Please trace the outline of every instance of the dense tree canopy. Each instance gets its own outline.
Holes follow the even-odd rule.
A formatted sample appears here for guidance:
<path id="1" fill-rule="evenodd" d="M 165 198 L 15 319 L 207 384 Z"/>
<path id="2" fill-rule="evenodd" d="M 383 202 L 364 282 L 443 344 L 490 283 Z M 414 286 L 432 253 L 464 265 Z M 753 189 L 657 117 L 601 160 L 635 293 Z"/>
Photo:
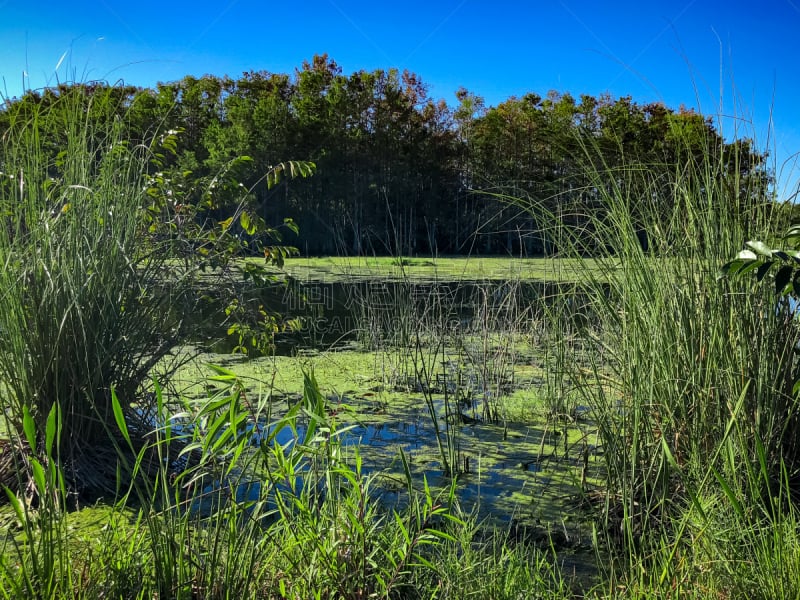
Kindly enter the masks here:
<path id="1" fill-rule="evenodd" d="M 0 134 L 32 104 L 51 102 L 69 88 L 79 87 L 89 95 L 104 89 L 106 101 L 92 103 L 92 119 L 126 118 L 133 143 L 157 132 L 179 131 L 176 155 L 165 158 L 164 168 L 174 185 L 197 191 L 189 183 L 224 171 L 228 184 L 252 188 L 260 215 L 267 223 L 280 223 L 286 216 L 298 223 L 300 235 L 288 240 L 306 254 L 361 253 L 503 253 L 535 255 L 557 252 L 557 245 L 547 237 L 543 214 L 572 227 L 583 227 L 588 211 L 597 210 L 597 190 L 585 179 L 586 165 L 609 172 L 638 165 L 655 174 L 659 189 L 630 190 L 642 202 L 654 203 L 668 216 L 674 207 L 671 183 L 686 165 L 704 156 L 719 157 L 720 172 L 712 175 L 730 181 L 733 198 L 714 198 L 744 211 L 752 199 L 763 198 L 770 181 L 764 156 L 746 140 L 725 142 L 710 119 L 683 108 L 675 110 L 658 103 L 638 104 L 630 97 L 573 95 L 551 91 L 542 96 L 532 92 L 488 108 L 481 98 L 463 88 L 457 92 L 454 106 L 432 98 L 418 75 L 393 69 L 344 73 L 334 60 L 323 54 L 305 63 L 292 74 L 249 72 L 236 79 L 207 75 L 158 84 L 155 89 L 116 86 L 110 94 L 105 83 L 85 83 L 29 92 L 0 110 Z M 286 159 L 310 160 L 317 164 L 317 176 L 270 188 L 253 185 L 269 168 Z M 225 207 L 226 181 L 219 181 L 215 206 L 203 209 L 201 197 L 184 198 L 201 208 L 198 218 L 226 219 Z M 52 131 L 52 152 L 59 152 L 59 131 Z M 643 244 L 650 232 L 642 231 Z M 233 160 L 244 155 L 252 160 Z"/>

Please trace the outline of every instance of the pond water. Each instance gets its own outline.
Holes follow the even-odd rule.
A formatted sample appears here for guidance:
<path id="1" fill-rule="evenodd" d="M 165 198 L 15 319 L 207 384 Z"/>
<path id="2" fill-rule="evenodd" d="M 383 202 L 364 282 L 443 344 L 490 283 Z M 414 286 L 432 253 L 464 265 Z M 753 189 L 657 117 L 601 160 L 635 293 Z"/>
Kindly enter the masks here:
<path id="1" fill-rule="evenodd" d="M 591 552 L 591 532 L 582 500 L 599 477 L 600 457 L 588 407 L 578 406 L 572 418 L 550 422 L 488 422 L 481 420 L 478 406 L 448 406 L 444 397 L 434 396 L 432 407 L 436 413 L 439 426 L 438 433 L 446 445 L 448 436 L 453 449 L 449 459 L 455 464 L 456 492 L 460 508 L 495 526 L 523 530 L 548 542 L 555 531 L 560 546 L 576 552 Z M 372 487 L 374 500 L 391 507 L 402 507 L 407 499 L 399 453 L 401 449 L 406 456 L 416 487 L 421 490 L 424 476 L 433 490 L 446 490 L 451 482 L 436 442 L 437 431 L 427 405 L 419 394 L 409 393 L 406 403 L 393 402 L 391 410 L 376 414 L 373 398 L 334 397 L 328 398 L 328 410 L 346 430 L 339 439 L 346 457 L 350 448 L 358 447 L 363 463 L 362 474 L 376 478 Z M 274 443 L 286 448 L 305 436 L 306 425 L 301 417 L 293 429 L 285 424 L 275 432 L 275 425 L 262 422 L 251 424 L 252 445 L 259 446 L 270 434 Z M 238 500 L 256 500 L 262 492 L 260 480 L 239 484 L 236 494 Z M 210 508 L 211 504 L 198 503 L 195 508 L 201 511 Z M 463 423 L 461 417 L 470 415 L 470 423 Z M 346 402 L 348 411 L 336 412 Z"/>
<path id="2" fill-rule="evenodd" d="M 375 500 L 395 507 L 405 501 L 400 450 L 406 455 L 416 485 L 421 489 L 424 476 L 434 489 L 445 490 L 455 475 L 460 508 L 500 527 L 523 531 L 576 552 L 587 552 L 585 566 L 593 564 L 586 498 L 599 485 L 603 460 L 590 410 L 570 393 L 570 382 L 548 365 L 550 358 L 519 351 L 501 340 L 534 330 L 546 311 L 556 309 L 571 327 L 587 318 L 585 304 L 572 284 L 490 281 L 424 282 L 356 279 L 347 281 L 290 283 L 259 290 L 255 299 L 285 316 L 303 318 L 303 328 L 277 337 L 277 355 L 306 355 L 354 344 L 363 351 L 393 355 L 393 368 L 405 360 L 406 368 L 389 379 L 377 375 L 342 394 L 329 393 L 327 410 L 343 426 L 350 427 L 340 440 L 344 449 L 359 447 L 365 475 L 375 476 Z M 441 334 L 461 344 L 458 348 L 450 346 L 430 361 L 427 380 L 419 371 L 420 331 L 430 340 Z M 219 321 L 206 315 L 204 325 L 198 329 L 198 342 L 209 350 L 223 353 L 230 349 L 225 341 L 210 343 L 220 335 L 206 324 Z M 298 390 L 275 395 L 274 406 L 278 415 L 299 399 Z M 274 442 L 285 446 L 292 443 L 296 433 L 286 426 L 275 434 Z M 528 407 L 512 416 L 502 407 L 510 396 Z M 254 481 L 239 489 L 237 496 L 257 497 L 261 483 Z M 270 424 L 255 423 L 255 444 L 270 431 Z M 450 448 L 443 458 L 437 438 Z M 304 424 L 299 422 L 296 434 L 302 437 Z M 320 385 L 325 390 L 326 380 L 320 375 Z M 222 355 L 216 354 L 210 360 L 215 363 Z M 237 372 L 236 362 L 228 367 Z"/>

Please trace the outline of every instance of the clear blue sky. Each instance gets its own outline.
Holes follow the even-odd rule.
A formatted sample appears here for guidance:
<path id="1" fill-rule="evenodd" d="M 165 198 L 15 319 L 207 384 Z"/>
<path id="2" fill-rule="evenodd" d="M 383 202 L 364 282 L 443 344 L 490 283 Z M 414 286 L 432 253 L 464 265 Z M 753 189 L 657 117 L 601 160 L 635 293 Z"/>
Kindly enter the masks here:
<path id="1" fill-rule="evenodd" d="M 781 187 L 794 186 L 800 169 L 794 154 L 800 150 L 800 0 L 647 2 L 467 0 L 409 0 L 387 3 L 350 0 L 308 0 L 304 2 L 257 0 L 173 1 L 0 0 L 0 92 L 5 97 L 17 96 L 25 88 L 37 88 L 63 80 L 103 79 L 143 86 L 179 79 L 187 74 L 239 75 L 250 69 L 289 73 L 316 53 L 326 52 L 348 73 L 360 69 L 407 68 L 421 76 L 433 96 L 455 104 L 454 91 L 461 85 L 485 98 L 488 106 L 531 90 L 542 95 L 551 89 L 573 93 L 630 95 L 638 102 L 662 101 L 674 108 L 685 105 L 711 115 L 737 116 L 745 121 L 726 119 L 720 122 L 724 135 L 731 137 L 736 126 L 776 156 Z"/>

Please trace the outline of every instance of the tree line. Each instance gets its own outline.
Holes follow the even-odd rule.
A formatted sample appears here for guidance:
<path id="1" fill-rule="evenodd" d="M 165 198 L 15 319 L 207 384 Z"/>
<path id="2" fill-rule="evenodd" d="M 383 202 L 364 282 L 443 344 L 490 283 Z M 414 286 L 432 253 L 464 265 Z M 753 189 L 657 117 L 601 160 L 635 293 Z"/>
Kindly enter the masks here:
<path id="1" fill-rule="evenodd" d="M 200 207 L 197 218 L 220 221 L 230 217 L 225 199 L 248 189 L 259 217 L 272 224 L 291 218 L 300 232 L 287 231 L 285 241 L 309 255 L 352 254 L 469 254 L 554 255 L 559 249 L 552 222 L 580 231 L 591 211 L 602 211 L 596 179 L 587 174 L 600 171 L 611 174 L 606 181 L 631 181 L 614 175 L 615 170 L 643 168 L 651 175 L 642 190 L 626 190 L 635 202 L 650 203 L 669 216 L 674 207 L 673 183 L 694 160 L 716 165 L 709 177 L 730 183 L 730 197 L 713 199 L 730 210 L 747 210 L 768 196 L 771 181 L 766 155 L 746 139 L 725 141 L 711 119 L 682 107 L 676 110 L 659 103 L 638 104 L 630 97 L 527 93 L 487 108 L 483 99 L 461 87 L 452 104 L 432 98 L 419 75 L 394 69 L 346 73 L 325 53 L 307 61 L 293 73 L 247 72 L 236 79 L 226 76 L 187 77 L 150 88 L 87 82 L 29 91 L 21 98 L 6 102 L 0 111 L 0 135 L 33 104 L 52 102 L 66 93 L 104 95 L 104 102 L 92 102 L 89 118 L 124 123 L 131 144 L 169 133 L 172 146 L 152 173 L 175 193 L 176 202 Z M 311 161 L 317 165 L 315 177 L 284 182 L 277 186 L 256 185 L 266 171 L 286 160 Z M 63 133 L 54 128 L 50 148 L 57 157 Z M 653 235 L 643 223 L 639 235 L 643 245 Z M 217 201 L 206 202 L 211 192 Z"/>

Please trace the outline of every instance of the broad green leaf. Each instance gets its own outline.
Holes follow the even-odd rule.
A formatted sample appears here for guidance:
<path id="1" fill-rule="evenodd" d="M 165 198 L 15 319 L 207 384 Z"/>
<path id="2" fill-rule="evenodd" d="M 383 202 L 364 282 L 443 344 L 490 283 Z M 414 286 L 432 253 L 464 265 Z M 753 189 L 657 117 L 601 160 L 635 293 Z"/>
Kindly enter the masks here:
<path id="1" fill-rule="evenodd" d="M 240 224 L 244 231 L 251 235 L 256 234 L 258 222 L 257 219 L 253 219 L 247 211 L 243 211 L 240 216 Z"/>
<path id="2" fill-rule="evenodd" d="M 730 276 L 735 274 L 742 265 L 742 261 L 735 259 L 724 264 L 721 268 L 718 278 L 722 278 Z"/>
<path id="3" fill-rule="evenodd" d="M 772 256 L 772 250 L 764 243 L 760 241 L 754 240 L 752 241 L 748 241 L 744 244 L 752 250 L 757 254 L 764 256 L 768 258 Z"/>
<path id="4" fill-rule="evenodd" d="M 775 279 L 775 292 L 778 294 L 782 294 L 784 290 L 789 283 L 790 282 L 793 270 L 793 267 L 787 265 L 781 267 L 776 274 Z"/>
<path id="5" fill-rule="evenodd" d="M 294 221 L 290 218 L 285 218 L 284 221 L 284 225 L 292 231 L 293 233 L 298 234 L 299 232 L 299 228 Z"/>
<path id="6" fill-rule="evenodd" d="M 787 241 L 791 245 L 796 247 L 799 242 L 800 244 L 800 225 L 795 225 L 790 228 L 785 235 L 783 239 Z"/>
<path id="7" fill-rule="evenodd" d="M 761 266 L 762 261 L 753 255 L 748 251 L 744 251 L 740 254 L 747 254 L 744 258 L 738 257 L 722 266 L 720 273 L 720 277 L 740 277 L 756 269 Z"/>
<path id="8" fill-rule="evenodd" d="M 758 258 L 757 254 L 750 250 L 745 250 L 740 251 L 737 255 L 736 258 L 743 261 L 753 260 L 757 260 Z"/>
<path id="9" fill-rule="evenodd" d="M 111 397 L 112 403 L 112 407 L 116 423 L 125 440 L 131 448 L 133 447 L 122 408 L 115 390 L 112 387 Z"/>
<path id="10" fill-rule="evenodd" d="M 23 406 L 23 430 L 27 441 L 32 452 L 36 455 L 36 441 L 35 422 L 27 406 Z"/>
<path id="11" fill-rule="evenodd" d="M 791 259 L 790 255 L 786 252 L 782 250 L 777 250 L 773 252 L 773 257 L 777 258 L 783 262 L 787 262 Z"/>
<path id="12" fill-rule="evenodd" d="M 36 458 L 31 458 L 30 462 L 33 472 L 33 478 L 38 492 L 40 496 L 45 496 L 47 493 L 47 487 L 44 469 L 40 462 Z"/>
<path id="13" fill-rule="evenodd" d="M 762 281 L 763 279 L 775 263 L 772 261 L 765 262 L 757 269 L 756 276 L 757 281 Z"/>
<path id="14" fill-rule="evenodd" d="M 22 503 L 17 495 L 9 488 L 4 486 L 4 489 L 7 495 L 19 522 L 24 524 L 26 522 L 25 515 L 25 510 Z"/>
<path id="15" fill-rule="evenodd" d="M 60 427 L 60 405 L 57 401 L 51 408 L 46 422 L 45 443 L 45 450 L 48 457 L 53 457 L 53 447 L 58 428 Z"/>
<path id="16" fill-rule="evenodd" d="M 761 266 L 762 262 L 759 260 L 751 260 L 743 264 L 735 274 L 737 276 L 743 276 L 755 270 Z"/>

